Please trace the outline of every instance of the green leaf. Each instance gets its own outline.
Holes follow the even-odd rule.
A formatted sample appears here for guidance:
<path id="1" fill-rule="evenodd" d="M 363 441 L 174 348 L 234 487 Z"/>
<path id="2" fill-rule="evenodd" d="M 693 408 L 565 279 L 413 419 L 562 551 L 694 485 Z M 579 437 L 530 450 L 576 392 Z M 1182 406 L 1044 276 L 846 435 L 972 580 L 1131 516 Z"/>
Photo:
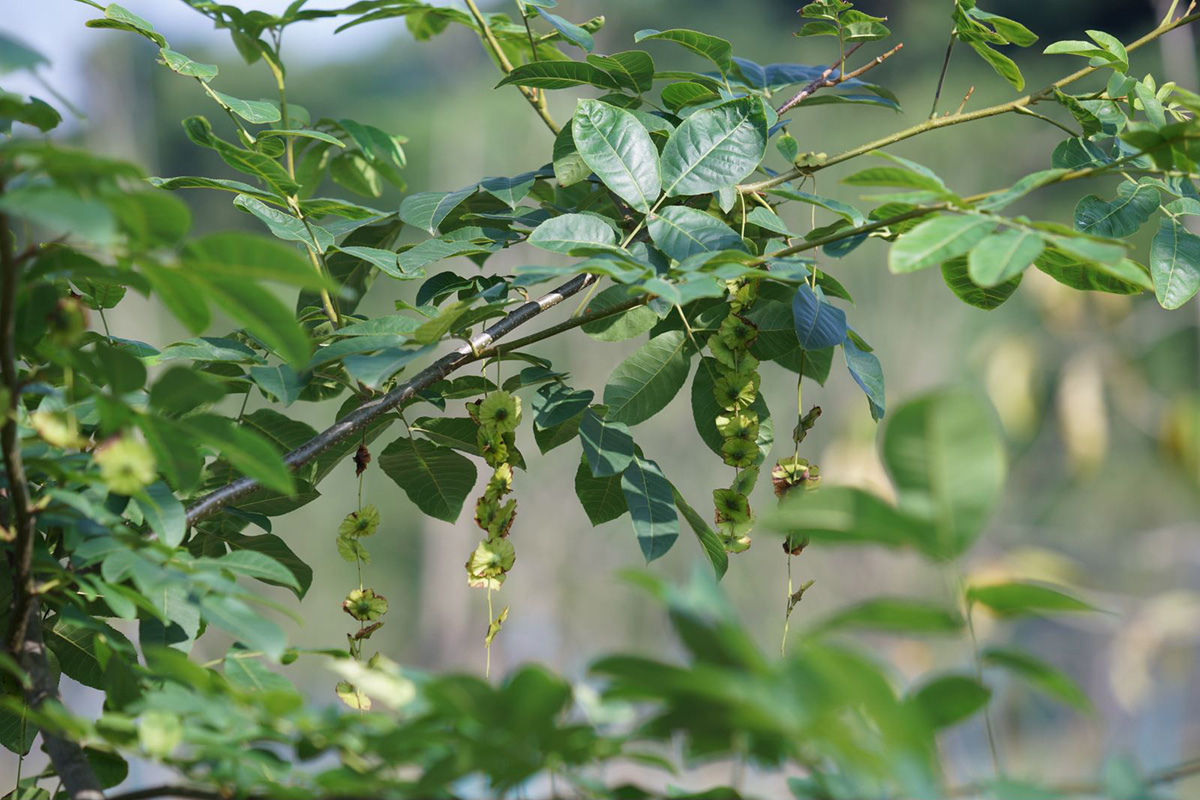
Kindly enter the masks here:
<path id="1" fill-rule="evenodd" d="M 851 336 L 847 336 L 842 344 L 845 363 L 851 376 L 867 397 L 873 420 L 879 421 L 884 417 L 886 408 L 884 377 L 880 361 L 873 353 L 860 349 L 854 342 Z"/>
<path id="2" fill-rule="evenodd" d="M 984 239 L 997 226 L 993 220 L 971 215 L 947 215 L 927 220 L 901 236 L 891 248 L 888 255 L 889 270 L 896 274 L 912 272 L 940 264 L 958 256 L 966 254 Z"/>
<path id="3" fill-rule="evenodd" d="M 138 33 L 153 41 L 161 48 L 167 46 L 166 40 L 157 32 L 152 24 L 143 18 L 134 14 L 116 3 L 111 3 L 104 10 L 106 19 L 98 20 L 90 20 L 84 24 L 88 27 L 101 28 L 111 28 Z"/>
<path id="4" fill-rule="evenodd" d="M 969 587 L 966 597 L 969 603 L 977 603 L 984 606 L 1001 618 L 1015 618 L 1048 613 L 1063 613 L 1096 611 L 1095 607 L 1064 592 L 1046 585 L 1028 582 L 1010 582 Z"/>
<path id="5" fill-rule="evenodd" d="M 261 178 L 279 198 L 291 195 L 300 189 L 299 185 L 280 163 L 262 153 L 242 148 L 225 141 L 213 133 L 210 123 L 202 117 L 192 117 L 184 120 L 185 133 L 197 145 L 215 150 L 229 166 L 241 172 Z"/>
<path id="6" fill-rule="evenodd" d="M 616 244 L 616 235 L 612 228 L 596 216 L 585 214 L 569 213 L 546 220 L 534 230 L 527 242 L 543 250 L 568 254 L 579 248 L 597 244 L 612 246 Z"/>
<path id="7" fill-rule="evenodd" d="M 535 426 L 544 430 L 563 424 L 574 417 L 583 415 L 594 396 L 592 390 L 573 390 L 561 381 L 544 385 L 538 389 L 532 403 L 535 414 Z"/>
<path id="8" fill-rule="evenodd" d="M 694 508 L 690 506 L 678 491 L 672 487 L 675 506 L 694 532 L 705 554 L 711 562 L 718 582 L 727 573 L 729 563 L 728 554 L 719 537 L 711 529 L 705 520 Z"/>
<path id="9" fill-rule="evenodd" d="M 532 171 L 515 177 L 494 177 L 486 178 L 479 184 L 482 189 L 503 202 L 511 209 L 516 209 L 518 205 L 529 193 L 536 183 L 537 177 Z"/>
<path id="10" fill-rule="evenodd" d="M 594 48 L 594 41 L 592 36 L 587 30 L 556 15 L 548 12 L 540 6 L 535 6 L 536 11 L 541 18 L 545 20 L 559 32 L 563 37 L 590 53 Z"/>
<path id="11" fill-rule="evenodd" d="M 425 514 L 447 522 L 455 522 L 465 500 L 475 485 L 477 474 L 475 465 L 468 459 L 449 448 L 436 445 L 428 440 L 404 437 L 392 442 L 379 457 L 379 467 L 401 487 L 412 502 Z"/>
<path id="12" fill-rule="evenodd" d="M 646 305 L 641 305 L 621 313 L 585 323 L 581 327 L 582 331 L 590 337 L 599 341 L 610 342 L 624 341 L 642 335 L 654 327 L 659 321 L 658 315 Z M 629 288 L 622 286 L 611 286 L 598 293 L 589 303 L 583 316 L 595 314 L 628 300 L 631 296 Z"/>
<path id="13" fill-rule="evenodd" d="M 623 473 L 634 457 L 634 443 L 627 426 L 620 423 L 608 422 L 589 408 L 584 414 L 579 426 L 579 433 L 584 453 L 592 475 L 599 478 L 609 477 Z"/>
<path id="14" fill-rule="evenodd" d="M 1007 56 L 991 48 L 986 42 L 973 38 L 967 38 L 966 42 L 980 57 L 992 67 L 995 72 L 1006 80 L 1018 91 L 1023 90 L 1025 83 L 1022 73 L 1013 60 Z"/>
<path id="15" fill-rule="evenodd" d="M 654 61 L 648 53 L 638 50 L 615 53 L 611 55 L 590 55 L 586 57 L 587 62 L 611 75 L 622 87 L 640 94 L 651 90 L 653 86 L 655 68 Z"/>
<path id="16" fill-rule="evenodd" d="M 991 690 L 971 677 L 959 675 L 946 675 L 928 682 L 913 692 L 909 700 L 924 716 L 935 729 L 949 727 L 968 718 L 984 708 L 991 697 Z"/>
<path id="17" fill-rule="evenodd" d="M 806 284 L 801 284 L 794 295 L 792 303 L 793 322 L 797 340 L 802 348 L 807 351 L 819 350 L 840 344 L 845 340 L 848 328 L 844 311 L 831 305 L 819 286 L 815 291 Z"/>
<path id="18" fill-rule="evenodd" d="M 475 193 L 478 188 L 475 184 L 453 192 L 423 192 L 410 195 L 403 200 L 400 206 L 399 215 L 404 222 L 436 236 L 440 225 L 450 213 L 469 197 Z"/>
<path id="19" fill-rule="evenodd" d="M 1006 301 L 1017 289 L 1023 276 L 1020 272 L 1005 282 L 989 287 L 984 287 L 977 284 L 970 278 L 968 257 L 959 256 L 943 263 L 941 269 L 943 278 L 948 287 L 965 303 L 984 310 L 993 310 Z"/>
<path id="20" fill-rule="evenodd" d="M 699 253 L 729 250 L 746 250 L 740 235 L 719 219 L 702 211 L 685 206 L 671 206 L 650 216 L 648 228 L 653 241 L 667 256 L 680 262 Z"/>
<path id="21" fill-rule="evenodd" d="M 929 523 L 890 505 L 880 498 L 862 490 L 846 487 L 831 487 L 785 499 L 777 511 L 764 515 L 764 525 L 785 534 L 806 536 L 815 541 L 830 544 L 879 544 L 891 547 L 911 547 L 928 551 L 931 535 Z"/>
<path id="22" fill-rule="evenodd" d="M 274 236 L 282 240 L 299 242 L 310 247 L 320 255 L 334 244 L 335 237 L 328 231 L 312 222 L 307 222 L 279 209 L 272 207 L 253 197 L 246 195 L 240 195 L 234 199 L 234 205 L 247 211 L 264 223 Z"/>
<path id="23" fill-rule="evenodd" d="M 312 568 L 308 565 L 278 536 L 273 534 L 249 535 L 238 533 L 232 533 L 219 536 L 233 552 L 248 551 L 262 554 L 285 567 L 290 573 L 293 579 L 280 584 L 293 589 L 298 598 L 302 599 L 312 584 L 313 576 Z"/>
<path id="24" fill-rule="evenodd" d="M 218 594 L 207 594 L 201 600 L 201 608 L 204 617 L 209 623 L 227 632 L 249 649 L 262 651 L 270 660 L 277 661 L 281 658 L 286 647 L 286 639 L 280 627 L 243 601 L 235 597 Z"/>
<path id="25" fill-rule="evenodd" d="M 1018 229 L 1011 229 L 998 233 L 989 235 L 971 250 L 968 259 L 968 274 L 971 281 L 979 287 L 990 288 L 1003 284 L 1021 275 L 1043 251 L 1044 244 L 1040 236 L 1035 233 Z"/>
<path id="26" fill-rule="evenodd" d="M 935 193 L 941 195 L 948 191 L 944 183 L 936 177 L 902 167 L 894 166 L 874 166 L 862 170 L 842 179 L 842 183 L 852 186 L 874 186 L 904 188 Z"/>
<path id="27" fill-rule="evenodd" d="M 410 362 L 430 352 L 432 347 L 428 346 L 423 348 L 409 348 L 389 347 L 369 355 L 357 354 L 348 356 L 342 361 L 350 376 L 370 389 L 378 390 L 389 380 L 398 373 Z"/>
<path id="28" fill-rule="evenodd" d="M 249 371 L 252 379 L 266 395 L 271 396 L 286 407 L 289 406 L 299 398 L 307 382 L 300 377 L 291 367 L 285 364 L 270 366 L 252 366 Z"/>
<path id="29" fill-rule="evenodd" d="M 1062 284 L 1081 291 L 1097 291 L 1126 295 L 1140 293 L 1143 283 L 1149 283 L 1153 286 L 1150 276 L 1132 262 L 1127 262 L 1115 270 L 1113 265 L 1102 265 L 1089 259 L 1079 257 L 1056 247 L 1048 246 L 1035 261 L 1037 268 Z M 1151 255 L 1153 260 L 1154 251 L 1152 246 Z"/>
<path id="30" fill-rule="evenodd" d="M 194 415 L 179 421 L 180 425 L 199 441 L 215 450 L 237 470 L 258 481 L 265 487 L 284 494 L 291 494 L 296 491 L 292 474 L 277 451 L 261 436 L 237 425 L 233 420 L 212 415 Z"/>
<path id="31" fill-rule="evenodd" d="M 646 561 L 650 562 L 660 557 L 670 550 L 679 535 L 679 521 L 674 505 L 674 490 L 655 462 L 635 457 L 621 476 L 621 487 L 630 512 L 634 530 Z"/>
<path id="32" fill-rule="evenodd" d="M 131 644 L 122 634 L 99 620 L 85 617 L 73 610 L 60 615 L 52 617 L 44 624 L 44 635 L 46 647 L 56 656 L 63 674 L 87 686 L 104 690 L 104 669 L 97 653 L 97 645 L 102 639 L 110 649 L 120 651 L 128 655 L 134 652 Z"/>
<path id="33" fill-rule="evenodd" d="M 8 189 L 0 197 L 0 210 L 18 218 L 44 228 L 51 236 L 64 236 L 103 246 L 111 245 L 116 236 L 117 230 L 112 212 L 105 204 L 96 199 L 84 198 L 64 189 L 34 184 L 27 184 Z"/>
<path id="34" fill-rule="evenodd" d="M 204 188 L 241 194 L 246 194 L 262 200 L 279 202 L 278 198 L 271 194 L 244 182 L 226 179 L 217 179 L 193 176 L 180 176 L 175 178 L 165 179 L 156 176 L 146 179 L 153 186 L 160 189 L 172 191 L 193 188 Z"/>
<path id="35" fill-rule="evenodd" d="M 658 152 L 647 130 L 631 112 L 594 100 L 581 100 L 578 105 L 572 123 L 573 136 L 578 152 L 588 166 L 604 184 L 638 211 L 647 214 L 661 191 Z"/>
<path id="36" fill-rule="evenodd" d="M 187 270 L 206 277 L 244 281 L 269 281 L 303 288 L 336 290 L 337 286 L 314 269 L 311 263 L 292 248 L 259 236 L 242 233 L 218 233 L 191 240 L 182 249 L 180 255 L 181 264 Z"/>
<path id="37" fill-rule="evenodd" d="M 1019 677 L 1045 693 L 1079 710 L 1091 709 L 1091 702 L 1086 693 L 1075 680 L 1064 672 L 1022 651 L 1014 649 L 990 647 L 980 653 L 982 665 L 1001 668 Z"/>
<path id="38" fill-rule="evenodd" d="M 197 78 L 206 82 L 210 81 L 218 75 L 218 66 L 196 62 L 185 55 L 166 48 L 160 48 L 160 54 L 164 63 L 172 70 L 181 75 Z"/>
<path id="39" fill-rule="evenodd" d="M 553 147 L 552 156 L 552 163 L 557 183 L 563 188 L 576 184 L 586 179 L 591 175 L 591 171 L 579 153 L 573 140 L 573 121 L 568 121 L 556 137 Z"/>
<path id="40" fill-rule="evenodd" d="M 260 693 L 267 692 L 281 692 L 294 693 L 294 687 L 286 678 L 272 671 L 265 665 L 245 651 L 230 649 L 225 656 L 223 667 L 225 676 L 231 685 L 244 691 Z"/>
<path id="41" fill-rule="evenodd" d="M 585 85 L 590 85 L 609 90 L 619 90 L 621 86 L 617 80 L 606 72 L 589 63 L 573 61 L 539 61 L 516 66 L 496 87 L 512 84 L 533 88 L 550 89 L 562 89 Z"/>
<path id="42" fill-rule="evenodd" d="M 1111 238 L 1124 238 L 1132 235 L 1158 210 L 1161 199 L 1157 188 L 1127 181 L 1119 185 L 1117 198 L 1112 201 L 1106 201 L 1095 195 L 1088 195 L 1081 199 L 1075 208 L 1074 217 L 1075 229 L 1090 235 Z"/>
<path id="43" fill-rule="evenodd" d="M 1167 309 L 1176 309 L 1188 302 L 1200 289 L 1200 238 L 1186 230 L 1182 224 L 1172 218 L 1164 217 L 1161 221 L 1159 230 L 1152 242 L 1150 266 L 1156 296 L 1161 306 Z"/>
<path id="44" fill-rule="evenodd" d="M 622 478 L 619 474 L 605 478 L 593 477 L 586 461 L 582 458 L 575 474 L 574 487 L 581 504 L 592 525 L 596 526 L 617 519 L 629 509 L 622 489 Z"/>
<path id="45" fill-rule="evenodd" d="M 662 104 L 669 110 L 676 113 L 687 107 L 721 101 L 721 94 L 706 85 L 690 81 L 681 81 L 669 84 L 663 88 L 661 92 Z"/>
<path id="46" fill-rule="evenodd" d="M 200 558 L 194 563 L 198 566 L 211 565 L 238 575 L 249 577 L 289 588 L 299 593 L 300 585 L 292 571 L 264 553 L 245 549 L 233 551 L 218 558 Z"/>
<path id="47" fill-rule="evenodd" d="M 1003 441 L 997 431 L 992 410 L 981 400 L 968 393 L 941 391 L 909 402 L 896 410 L 883 435 L 882 457 L 899 495 L 899 506 L 911 515 L 928 520 L 934 532 L 930 553 L 936 557 L 954 557 L 965 551 L 981 531 L 1001 493 L 1005 479 L 1006 459 Z"/>
<path id="48" fill-rule="evenodd" d="M 671 136 L 661 155 L 661 172 L 663 186 L 668 196 L 708 194 L 736 184 L 755 170 L 765 157 L 767 140 L 767 121 L 764 103 L 760 98 L 751 97 L 731 101 L 715 107 L 701 110 L 690 116 Z"/>
<path id="49" fill-rule="evenodd" d="M 41 66 L 50 64 L 49 60 L 40 53 L 12 37 L 8 35 L 0 34 L 0 76 L 17 71 L 32 71 Z"/>
<path id="50" fill-rule="evenodd" d="M 261 140 L 267 137 L 277 137 L 281 138 L 294 137 L 311 139 L 334 145 L 342 149 L 346 148 L 346 144 L 334 136 L 325 132 L 306 129 L 269 129 L 256 132 L 256 139 Z"/>
<path id="51" fill-rule="evenodd" d="M 961 632 L 965 622 L 959 613 L 926 602 L 904 598 L 884 598 L 872 599 L 838 612 L 820 622 L 816 627 L 817 632 L 842 631 L 868 631 L 907 634 L 949 634 Z"/>
<path id="52" fill-rule="evenodd" d="M 1129 62 L 1127 50 L 1123 44 L 1115 37 L 1105 32 L 1097 30 L 1086 30 L 1087 35 L 1109 54 L 1113 63 L 1119 66 L 1121 72 L 1129 72 Z"/>
<path id="53" fill-rule="evenodd" d="M 768 231 L 790 238 L 794 236 L 777 214 L 772 210 L 762 207 L 756 207 L 747 216 L 747 221 Z"/>
<path id="54" fill-rule="evenodd" d="M 634 42 L 651 41 L 668 41 L 676 43 L 713 62 L 723 74 L 728 74 L 732 69 L 732 45 L 725 39 L 686 29 L 673 29 L 662 31 L 651 29 L 643 29 L 634 34 Z"/>
<path id="55" fill-rule="evenodd" d="M 311 344 L 307 336 L 296 320 L 294 313 L 273 294 L 257 284 L 231 277 L 203 276 L 196 279 L 204 284 L 211 300 L 290 364 L 299 367 L 307 362 L 311 353 Z"/>
<path id="56" fill-rule="evenodd" d="M 268 101 L 247 101 L 219 92 L 213 91 L 213 96 L 231 112 L 253 124 L 267 124 L 280 121 L 281 117 L 280 110 L 275 104 Z"/>
<path id="57" fill-rule="evenodd" d="M 609 409 L 606 420 L 632 426 L 645 421 L 667 406 L 685 382 L 690 368 L 687 340 L 683 331 L 669 331 L 653 338 L 625 360 L 611 374 L 604 392 L 604 403 Z"/>
<path id="58" fill-rule="evenodd" d="M 178 547 L 182 543 L 187 531 L 186 513 L 182 504 L 167 485 L 160 480 L 145 487 L 135 498 L 141 508 L 148 524 L 163 543 L 172 548 Z"/>

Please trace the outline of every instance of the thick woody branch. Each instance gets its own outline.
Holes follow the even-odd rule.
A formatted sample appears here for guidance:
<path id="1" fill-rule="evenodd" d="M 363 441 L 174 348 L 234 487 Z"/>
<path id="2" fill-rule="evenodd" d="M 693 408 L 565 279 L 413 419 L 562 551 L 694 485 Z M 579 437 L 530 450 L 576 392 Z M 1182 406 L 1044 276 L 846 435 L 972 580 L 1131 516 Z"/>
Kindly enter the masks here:
<path id="1" fill-rule="evenodd" d="M 822 164 L 793 169 L 762 181 L 744 184 L 737 187 L 742 192 L 755 192 L 774 187 L 819 170 L 824 169 L 933 130 L 1018 111 L 1039 102 L 1053 97 L 1055 91 L 1089 76 L 1102 67 L 1087 66 L 1053 83 L 1039 91 L 1009 102 L 966 113 L 934 118 L 831 157 Z M 1200 11 L 1182 17 L 1174 22 L 1162 25 L 1126 47 L 1127 52 L 1132 52 L 1173 30 L 1200 20 Z"/>
<path id="2" fill-rule="evenodd" d="M 600 276 L 585 274 L 574 278 L 536 300 L 525 303 L 457 349 L 446 355 L 412 378 L 381 397 L 367 402 L 285 457 L 285 463 L 294 470 L 308 463 L 338 442 L 360 432 L 422 391 L 465 365 L 524 346 L 593 321 L 611 316 L 648 301 L 649 295 L 590 314 L 583 314 L 502 348 L 494 345 L 498 340 L 570 297 L 595 284 Z M 193 525 L 260 488 L 259 482 L 249 478 L 242 478 L 199 499 L 187 509 L 187 524 Z"/>
<path id="3" fill-rule="evenodd" d="M 23 466 L 16 414 L 20 388 L 15 364 L 15 299 L 17 294 L 20 263 L 13 252 L 13 239 L 7 215 L 0 214 L 0 376 L 7 394 L 0 440 L 7 483 L 13 541 L 9 557 L 13 596 L 5 648 L 29 676 L 24 702 L 35 710 L 56 697 L 43 641 L 41 615 L 33 569 L 35 533 L 32 505 Z M 43 731 L 44 745 L 69 797 L 75 800 L 104 800 L 100 786 L 80 746 L 49 731 Z"/>

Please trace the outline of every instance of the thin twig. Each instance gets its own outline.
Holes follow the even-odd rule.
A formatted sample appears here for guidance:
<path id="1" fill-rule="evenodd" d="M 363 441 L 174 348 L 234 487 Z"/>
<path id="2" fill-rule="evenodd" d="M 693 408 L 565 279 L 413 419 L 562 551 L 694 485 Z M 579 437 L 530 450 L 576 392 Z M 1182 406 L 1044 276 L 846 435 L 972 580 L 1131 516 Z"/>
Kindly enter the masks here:
<path id="1" fill-rule="evenodd" d="M 957 28 L 951 31 L 945 54 L 938 80 L 929 116 L 930 119 L 936 117 L 938 104 L 950 62 L 953 49 L 957 39 Z"/>
<path id="2" fill-rule="evenodd" d="M 866 42 L 860 42 L 855 45 L 836 62 L 827 67 L 820 75 L 808 84 L 789 100 L 779 107 L 776 112 L 781 115 L 797 105 L 816 91 L 822 88 L 837 85 L 838 79 L 831 80 L 830 76 L 843 69 L 846 58 Z"/>
<path id="3" fill-rule="evenodd" d="M 1082 134 L 1059 122 L 1050 117 L 1035 111 L 1027 107 L 1020 107 L 1014 110 L 1016 113 L 1040 119 L 1064 131 L 1070 136 L 1074 138 L 1081 138 Z"/>
<path id="4" fill-rule="evenodd" d="M 481 35 L 494 55 L 501 70 L 505 75 L 510 74 L 515 68 L 504 52 L 493 31 L 474 0 L 465 0 L 468 9 L 478 26 Z M 536 90 L 521 86 L 517 86 L 521 93 L 534 109 L 545 124 L 556 136 L 560 131 L 560 127 L 550 115 L 543 95 L 540 99 Z"/>
<path id="5" fill-rule="evenodd" d="M 1099 67 L 1087 66 L 1053 83 L 1041 90 L 1009 102 L 954 116 L 932 119 L 845 151 L 818 165 L 799 167 L 761 181 L 738 185 L 738 190 L 744 192 L 761 191 L 832 166 L 933 130 L 1012 112 L 1052 97 L 1055 90 L 1076 82 L 1098 71 Z M 1192 23 L 1200 19 L 1200 13 L 1191 13 L 1168 25 L 1157 28 L 1126 47 L 1127 52 L 1133 51 L 1175 29 Z"/>
<path id="6" fill-rule="evenodd" d="M 899 42 L 896 46 L 862 66 L 852 71 L 841 76 L 837 82 L 840 83 L 857 78 L 866 72 L 878 66 L 902 49 L 905 45 Z"/>
<path id="7" fill-rule="evenodd" d="M 975 90 L 975 86 L 971 85 L 965 94 L 959 106 L 955 112 L 955 115 L 962 114 L 966 106 Z"/>

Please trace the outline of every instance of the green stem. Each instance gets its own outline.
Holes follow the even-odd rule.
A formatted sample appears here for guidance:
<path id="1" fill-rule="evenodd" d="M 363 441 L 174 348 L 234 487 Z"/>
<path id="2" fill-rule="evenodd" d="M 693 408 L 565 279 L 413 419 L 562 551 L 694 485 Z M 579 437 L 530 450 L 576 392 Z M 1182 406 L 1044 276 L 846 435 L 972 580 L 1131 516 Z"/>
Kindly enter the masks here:
<path id="1" fill-rule="evenodd" d="M 513 71 L 514 67 L 508 58 L 487 21 L 474 0 L 465 0 L 468 10 L 475 21 L 484 40 L 495 57 L 502 72 L 507 75 Z M 522 86 L 517 86 L 521 93 L 534 109 L 548 128 L 556 135 L 560 132 L 560 127 L 550 115 L 547 108 L 544 95 L 540 99 L 537 92 Z"/>

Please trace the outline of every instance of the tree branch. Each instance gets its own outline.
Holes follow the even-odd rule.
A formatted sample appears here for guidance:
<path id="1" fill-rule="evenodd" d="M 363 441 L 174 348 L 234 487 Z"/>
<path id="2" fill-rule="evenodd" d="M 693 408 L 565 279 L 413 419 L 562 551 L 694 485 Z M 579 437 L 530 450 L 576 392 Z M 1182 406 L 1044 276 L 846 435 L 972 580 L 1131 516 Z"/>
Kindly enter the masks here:
<path id="1" fill-rule="evenodd" d="M 7 215 L 0 213 L 0 378 L 7 393 L 0 436 L 12 519 L 13 546 L 9 554 L 13 596 L 5 647 L 30 678 L 25 693 L 25 703 L 35 710 L 55 696 L 43 640 L 41 616 L 33 570 L 35 537 L 34 516 L 23 465 L 16 413 L 20 390 L 15 364 L 15 299 L 17 294 L 20 265 L 13 252 L 13 238 Z M 103 792 L 81 748 L 75 741 L 42 730 L 44 745 L 69 797 L 75 800 L 103 800 Z"/>
<path id="2" fill-rule="evenodd" d="M 444 356 L 408 381 L 396 387 L 382 397 L 367 402 L 286 456 L 284 462 L 294 470 L 308 463 L 342 439 L 360 432 L 378 419 L 404 403 L 423 390 L 465 365 L 486 358 L 508 352 L 516 348 L 618 313 L 646 302 L 650 299 L 649 295 L 590 314 L 583 314 L 502 348 L 493 345 L 499 339 L 570 297 L 598 282 L 599 275 L 585 274 L 574 278 L 536 300 L 524 304 L 452 352 Z M 193 525 L 260 488 L 259 483 L 251 478 L 241 478 L 200 498 L 187 508 L 187 523 Z"/>
<path id="3" fill-rule="evenodd" d="M 781 115 L 798 104 L 808 96 L 823 87 L 836 85 L 840 79 L 830 80 L 830 76 L 843 68 L 846 59 L 866 42 L 859 42 L 846 51 L 839 60 L 829 66 L 815 79 L 808 84 L 789 100 L 776 109 L 776 113 Z"/>
<path id="4" fill-rule="evenodd" d="M 360 432 L 373 422 L 464 365 L 523 347 L 591 322 L 617 314 L 648 302 L 652 295 L 637 297 L 594 313 L 579 315 L 539 332 L 503 345 L 494 344 L 502 337 L 566 299 L 597 283 L 601 276 L 586 273 L 576 277 L 549 293 L 518 308 L 383 397 L 369 401 L 285 457 L 285 462 L 292 470 L 303 466 L 344 438 Z M 901 222 L 954 208 L 951 203 L 939 203 L 915 208 L 895 216 L 847 229 L 752 259 L 746 264 L 759 267 L 773 259 L 783 258 L 887 227 Z M 197 500 L 187 510 L 187 524 L 192 525 L 260 488 L 258 481 L 242 478 Z M 1106 165 L 1081 168 L 1063 174 L 1042 186 L 1089 177 L 1119 168 L 1122 164 L 1170 144 L 1174 138 L 1149 150 L 1131 154 Z M 962 199 L 969 206 L 996 193 L 991 191 Z"/>
<path id="5" fill-rule="evenodd" d="M 465 0 L 468 9 L 478 26 L 481 35 L 494 55 L 503 73 L 507 75 L 513 71 L 514 67 L 507 57 L 485 18 L 474 0 Z M 550 115 L 546 103 L 544 93 L 539 96 L 538 91 L 521 86 L 517 86 L 522 95 L 538 114 L 547 127 L 556 135 L 560 132 L 560 127 Z"/>
<path id="6" fill-rule="evenodd" d="M 955 43 L 957 39 L 957 27 L 951 32 L 936 88 L 929 116 L 931 119 L 936 117 L 938 103 L 940 99 Z"/>
<path id="7" fill-rule="evenodd" d="M 836 78 L 829 78 L 833 73 L 844 68 L 845 60 L 865 43 L 861 42 L 851 47 L 837 63 L 829 66 L 815 79 L 806 86 L 798 93 L 776 110 L 777 114 L 781 115 L 799 104 L 821 88 L 830 88 L 858 77 L 879 65 L 903 48 L 903 43 L 898 44 L 890 50 L 868 62 L 864 65 L 848 73 L 842 73 Z"/>
<path id="8" fill-rule="evenodd" d="M 1009 102 L 966 113 L 945 117 L 937 117 L 849 150 L 830 158 L 820 165 L 797 168 L 762 181 L 739 185 L 740 192 L 755 192 L 774 187 L 811 173 L 830 167 L 932 130 L 1016 111 L 1051 97 L 1054 91 L 1077 81 L 1097 71 L 1100 67 L 1087 66 L 1053 83 L 1041 90 Z M 1183 17 L 1176 21 L 1159 27 L 1127 46 L 1127 52 L 1131 52 L 1177 28 L 1190 24 L 1200 19 L 1200 11 Z"/>

